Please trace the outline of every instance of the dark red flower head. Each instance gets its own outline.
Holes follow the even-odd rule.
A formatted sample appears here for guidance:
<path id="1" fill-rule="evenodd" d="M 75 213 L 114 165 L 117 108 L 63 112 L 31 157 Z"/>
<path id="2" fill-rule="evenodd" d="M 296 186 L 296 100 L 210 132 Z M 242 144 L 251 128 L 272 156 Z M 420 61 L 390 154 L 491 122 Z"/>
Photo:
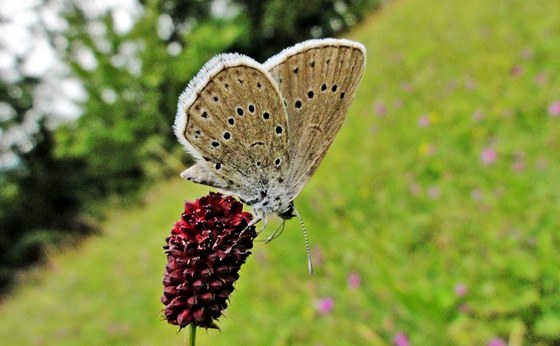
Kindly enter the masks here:
<path id="1" fill-rule="evenodd" d="M 168 261 L 164 276 L 164 293 L 161 300 L 165 306 L 164 313 L 169 323 L 185 327 L 191 323 L 204 328 L 217 328 L 215 322 L 227 306 L 227 300 L 234 289 L 233 285 L 239 277 L 238 273 L 241 266 L 250 254 L 254 239 L 257 235 L 254 226 L 247 228 L 252 218 L 251 213 L 242 211 L 243 205 L 231 197 L 225 197 L 218 193 L 212 193 L 191 203 L 187 202 L 181 218 L 175 225 L 170 236 L 166 238 L 167 244 L 165 248 Z"/>

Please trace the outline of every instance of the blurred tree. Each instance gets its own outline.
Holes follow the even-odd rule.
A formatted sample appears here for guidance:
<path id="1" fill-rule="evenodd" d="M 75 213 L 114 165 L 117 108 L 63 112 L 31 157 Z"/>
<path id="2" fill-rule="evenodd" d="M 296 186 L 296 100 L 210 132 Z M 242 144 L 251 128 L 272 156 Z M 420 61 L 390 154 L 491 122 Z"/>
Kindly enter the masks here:
<path id="1" fill-rule="evenodd" d="M 23 78 L 14 82 L 8 83 L 3 75 L 0 79 L 0 102 L 4 116 L 0 119 L 0 151 L 3 167 L 0 171 L 0 290 L 4 289 L 9 283 L 13 274 L 14 260 L 10 252 L 13 245 L 18 243 L 22 235 L 17 233 L 29 231 L 19 226 L 19 218 L 14 214 L 15 200 L 21 196 L 22 180 L 22 172 L 16 168 L 19 161 L 18 153 L 22 151 L 19 147 L 19 138 L 12 138 L 23 132 L 18 130 L 18 125 L 24 122 L 24 114 L 32 108 L 33 102 L 33 92 L 37 85 L 38 80 L 34 78 Z M 25 136 L 24 141 L 33 140 Z"/>
<path id="2" fill-rule="evenodd" d="M 64 234 L 87 234 L 93 228 L 85 222 L 81 214 L 84 201 L 88 199 L 87 194 L 92 192 L 84 189 L 91 188 L 92 184 L 84 184 L 79 174 L 69 174 L 69 172 L 82 172 L 86 166 L 85 162 L 77 160 L 54 158 L 53 154 L 54 144 L 51 131 L 40 120 L 39 131 L 33 136 L 36 142 L 32 149 L 20 154 L 20 164 L 13 168 L 2 172 L 3 183 L 0 192 L 0 252 L 2 256 L 0 262 L 0 291 L 9 285 L 15 271 L 42 259 L 45 247 L 58 242 L 64 238 Z"/>
<path id="3" fill-rule="evenodd" d="M 243 8 L 243 13 L 249 17 L 251 40 L 244 41 L 238 48 L 245 53 L 261 61 L 271 56 L 286 47 L 310 38 L 332 37 L 338 35 L 360 21 L 367 13 L 381 4 L 381 0 L 312 0 L 302 1 L 270 0 L 263 1 L 255 0 L 233 0 Z"/>
<path id="4" fill-rule="evenodd" d="M 51 65 L 51 71 L 39 65 L 49 58 L 49 51 L 37 49 L 50 45 L 54 46 L 55 33 L 50 30 L 36 13 L 45 13 L 52 4 L 48 1 L 23 4 L 12 8 L 19 16 L 4 5 L 0 9 L 0 24 L 2 32 L 6 34 L 0 37 L 0 46 L 3 60 L 0 69 L 0 292 L 9 286 L 16 271 L 41 259 L 46 246 L 60 241 L 63 233 L 84 233 L 91 230 L 82 220 L 80 213 L 88 192 L 83 189 L 92 186 L 81 182 L 82 173 L 87 167 L 84 161 L 55 157 L 54 152 L 56 144 L 49 123 L 55 123 L 58 115 L 53 112 L 54 108 L 49 106 L 56 100 L 49 99 L 51 86 L 57 83 L 59 75 Z M 19 41 L 13 38 L 12 33 L 19 37 L 33 38 L 35 42 Z M 26 26 L 15 25 L 23 20 Z"/>
<path id="5" fill-rule="evenodd" d="M 79 191 L 85 184 L 77 180 L 85 164 L 62 158 L 55 158 L 53 154 L 54 144 L 52 133 L 45 124 L 49 115 L 41 113 L 37 114 L 34 105 L 34 95 L 41 79 L 22 75 L 16 81 L 9 83 L 0 77 L 0 102 L 6 115 L 0 121 L 0 130 L 2 134 L 0 149 L 3 157 L 0 173 L 0 291 L 4 290 L 11 282 L 15 271 L 41 259 L 44 247 L 59 239 L 62 232 L 76 232 L 83 233 L 92 229 L 79 221 L 85 191 Z M 29 122 L 32 117 L 36 117 L 36 122 Z"/>

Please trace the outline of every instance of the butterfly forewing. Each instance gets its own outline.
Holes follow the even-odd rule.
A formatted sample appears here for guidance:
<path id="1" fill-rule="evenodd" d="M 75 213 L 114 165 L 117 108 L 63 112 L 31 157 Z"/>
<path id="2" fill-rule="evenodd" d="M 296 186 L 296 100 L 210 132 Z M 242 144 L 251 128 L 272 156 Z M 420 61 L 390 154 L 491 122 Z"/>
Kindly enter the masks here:
<path id="1" fill-rule="evenodd" d="M 261 65 L 249 58 L 235 54 L 223 54 L 207 63 L 180 98 L 178 112 L 175 124 L 175 133 L 198 163 L 183 173 L 183 177 L 196 182 L 228 190 L 247 200 L 257 198 L 262 188 L 286 175 L 290 163 L 288 151 L 288 128 L 286 111 L 276 84 Z"/>
<path id="2" fill-rule="evenodd" d="M 288 150 L 291 160 L 291 166 L 286 186 L 288 195 L 295 197 L 317 169 L 343 122 L 346 113 L 353 99 L 365 67 L 365 49 L 361 44 L 346 40 L 325 39 L 323 40 L 313 40 L 288 48 L 266 62 L 264 66 L 277 82 L 287 110 L 290 133 L 290 146 Z"/>

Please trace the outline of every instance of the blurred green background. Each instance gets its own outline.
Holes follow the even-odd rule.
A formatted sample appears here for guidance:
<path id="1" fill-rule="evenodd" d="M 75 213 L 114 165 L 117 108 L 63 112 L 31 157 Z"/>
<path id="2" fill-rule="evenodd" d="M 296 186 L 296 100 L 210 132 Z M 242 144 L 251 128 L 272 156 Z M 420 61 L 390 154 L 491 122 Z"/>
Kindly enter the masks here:
<path id="1" fill-rule="evenodd" d="M 309 276 L 299 222 L 289 222 L 283 235 L 269 244 L 256 243 L 217 330 L 199 331 L 198 345 L 560 345 L 560 85 L 560 12 L 556 1 L 479 0 L 315 1 L 180 1 L 64 2 L 44 0 L 0 5 L 0 286 L 0 345 L 182 345 L 186 334 L 162 320 L 160 299 L 165 258 L 162 246 L 185 201 L 207 194 L 207 188 L 180 180 L 177 175 L 190 161 L 171 133 L 178 95 L 206 60 L 223 51 L 243 52 L 261 61 L 287 46 L 310 37 L 340 36 L 363 42 L 369 52 L 365 75 L 348 117 L 323 163 L 295 203 L 308 227 L 316 273 Z M 281 222 L 273 218 L 269 231 Z"/>

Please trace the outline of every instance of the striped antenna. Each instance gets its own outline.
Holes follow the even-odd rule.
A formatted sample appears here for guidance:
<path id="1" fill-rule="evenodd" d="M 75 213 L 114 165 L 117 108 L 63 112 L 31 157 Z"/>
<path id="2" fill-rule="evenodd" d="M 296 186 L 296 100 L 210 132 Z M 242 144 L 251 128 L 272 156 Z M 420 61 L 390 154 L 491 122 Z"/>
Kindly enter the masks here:
<path id="1" fill-rule="evenodd" d="M 293 207 L 293 209 L 296 215 L 300 222 L 303 232 L 304 240 L 307 253 L 308 265 L 309 274 L 313 274 L 313 268 L 312 264 L 310 248 L 306 229 L 303 220 L 295 207 Z"/>

